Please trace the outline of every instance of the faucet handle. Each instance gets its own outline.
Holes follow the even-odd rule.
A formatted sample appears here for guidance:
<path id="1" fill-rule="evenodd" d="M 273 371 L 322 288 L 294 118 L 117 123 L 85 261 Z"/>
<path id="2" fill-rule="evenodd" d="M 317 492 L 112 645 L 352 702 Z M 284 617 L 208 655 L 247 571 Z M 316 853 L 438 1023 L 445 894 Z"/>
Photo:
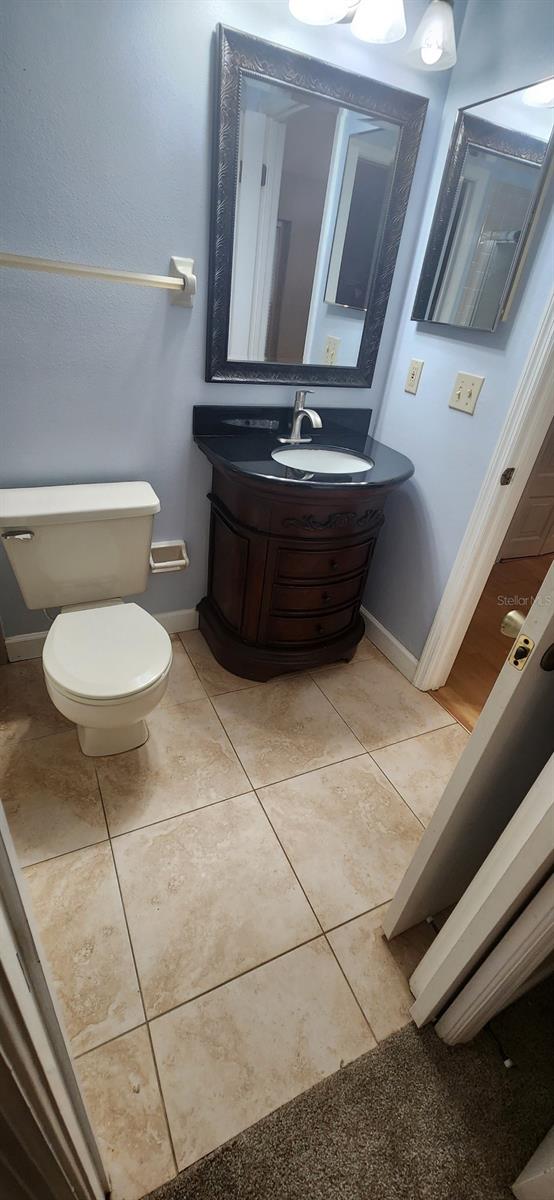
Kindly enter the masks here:
<path id="1" fill-rule="evenodd" d="M 313 389 L 300 389 L 295 392 L 295 407 L 303 406 L 306 396 L 314 393 Z"/>

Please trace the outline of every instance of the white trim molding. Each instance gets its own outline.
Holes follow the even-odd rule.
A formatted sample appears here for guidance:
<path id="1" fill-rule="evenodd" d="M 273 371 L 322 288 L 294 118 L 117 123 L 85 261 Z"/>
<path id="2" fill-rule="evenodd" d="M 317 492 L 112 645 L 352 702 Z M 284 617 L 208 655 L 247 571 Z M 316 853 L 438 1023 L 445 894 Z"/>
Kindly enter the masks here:
<path id="1" fill-rule="evenodd" d="M 41 657 L 44 644 L 48 630 L 9 636 L 5 638 L 6 649 L 9 663 Z M 155 614 L 156 618 L 170 634 L 193 630 L 198 627 L 198 614 L 196 609 L 184 609 L 159 614 Z"/>
<path id="2" fill-rule="evenodd" d="M 413 679 L 419 662 L 410 651 L 366 609 L 362 606 L 360 611 L 365 623 L 367 637 L 411 683 Z"/>
<path id="3" fill-rule="evenodd" d="M 554 374 L 554 294 L 548 305 L 508 413 L 507 418 L 439 605 L 413 679 L 415 686 L 424 691 L 440 688 L 446 682 L 482 592 L 493 566 L 554 415 L 552 389 Z M 510 467 L 516 469 L 510 486 L 501 486 L 500 481 L 503 471 Z"/>
<path id="4" fill-rule="evenodd" d="M 439 1019 L 435 1027 L 437 1035 L 449 1045 L 464 1043 L 476 1036 L 488 1021 L 514 1000 L 516 994 L 522 995 L 522 986 L 534 976 L 536 971 L 554 950 L 554 879 L 552 875 L 525 908 Z"/>

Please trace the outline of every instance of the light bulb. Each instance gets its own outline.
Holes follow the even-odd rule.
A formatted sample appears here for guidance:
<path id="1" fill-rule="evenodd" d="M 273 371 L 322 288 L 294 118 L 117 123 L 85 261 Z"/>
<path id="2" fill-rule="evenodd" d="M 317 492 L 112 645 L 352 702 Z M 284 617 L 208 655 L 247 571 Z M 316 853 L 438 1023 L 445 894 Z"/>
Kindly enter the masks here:
<path id="1" fill-rule="evenodd" d="M 416 30 L 407 55 L 407 62 L 416 68 L 431 70 L 443 70 L 452 67 L 456 61 L 456 43 L 452 8 L 448 0 L 431 0 Z"/>
<path id="2" fill-rule="evenodd" d="M 529 106 L 536 107 L 554 107 L 554 77 L 552 77 L 524 90 L 522 97 L 524 103 Z"/>
<path id="3" fill-rule="evenodd" d="M 403 0 L 361 0 L 352 22 L 352 32 L 358 39 L 371 43 L 382 44 L 395 42 L 401 40 L 406 34 L 406 24 Z"/>
<path id="4" fill-rule="evenodd" d="M 426 40 L 421 47 L 421 60 L 427 65 L 433 65 L 438 62 L 441 57 L 443 52 L 443 48 L 441 44 L 435 40 L 427 39 Z"/>
<path id="5" fill-rule="evenodd" d="M 341 21 L 351 6 L 352 0 L 289 0 L 289 9 L 292 15 L 301 22 L 312 25 L 328 25 Z"/>

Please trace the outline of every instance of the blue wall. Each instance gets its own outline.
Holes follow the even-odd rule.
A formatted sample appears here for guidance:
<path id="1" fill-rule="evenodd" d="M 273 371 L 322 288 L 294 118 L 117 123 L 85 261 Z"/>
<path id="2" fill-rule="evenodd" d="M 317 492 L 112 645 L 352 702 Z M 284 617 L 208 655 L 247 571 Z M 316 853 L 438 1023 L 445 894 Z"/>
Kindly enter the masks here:
<path id="1" fill-rule="evenodd" d="M 163 503 L 154 536 L 187 538 L 192 566 L 183 574 L 153 579 L 143 602 L 154 612 L 193 607 L 204 592 L 207 543 L 208 465 L 191 442 L 191 410 L 194 402 L 288 402 L 291 388 L 208 384 L 203 381 L 208 231 L 211 87 L 210 64 L 213 30 L 219 21 L 432 97 L 372 391 L 320 390 L 316 402 L 380 405 L 423 206 L 448 77 L 414 72 L 402 66 L 399 47 L 368 47 L 356 41 L 348 28 L 314 29 L 297 23 L 281 0 L 2 0 L 0 37 L 4 55 L 0 86 L 0 122 L 2 245 L 13 252 L 166 274 L 171 253 L 196 257 L 200 295 L 192 312 L 171 307 L 165 294 L 120 285 L 5 270 L 0 271 L 0 353 L 2 364 L 0 427 L 0 487 L 66 482 L 147 478 Z M 0 610 L 7 635 L 42 628 L 44 616 L 27 612 L 4 555 L 0 554 Z M 427 0 L 411 0 L 408 18 L 413 29 Z"/>
<path id="2" fill-rule="evenodd" d="M 428 177 L 428 198 L 410 274 L 405 281 L 405 300 L 399 320 L 399 330 L 375 433 L 383 442 L 399 447 L 414 460 L 415 478 L 388 501 L 386 524 L 377 548 L 365 600 L 369 611 L 416 656 L 420 654 L 458 550 L 516 388 L 550 297 L 554 274 L 554 216 L 545 222 L 535 241 L 523 286 L 519 288 L 509 321 L 492 334 L 450 330 L 412 322 L 410 317 L 451 132 L 458 108 L 534 82 L 552 73 L 554 30 L 552 0 L 469 0 L 459 43 L 458 61 L 451 78 L 433 170 Z M 486 377 L 473 418 L 447 407 L 456 373 L 461 370 Z M 425 362 L 417 396 L 403 392 L 407 369 L 413 356 Z"/>

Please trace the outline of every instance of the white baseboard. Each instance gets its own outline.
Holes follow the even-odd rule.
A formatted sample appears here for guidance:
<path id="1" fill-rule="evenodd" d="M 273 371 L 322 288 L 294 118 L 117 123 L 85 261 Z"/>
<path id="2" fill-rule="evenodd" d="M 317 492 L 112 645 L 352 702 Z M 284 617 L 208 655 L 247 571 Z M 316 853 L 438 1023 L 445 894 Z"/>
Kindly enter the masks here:
<path id="1" fill-rule="evenodd" d="M 418 661 L 412 653 L 374 617 L 362 606 L 360 610 L 365 623 L 367 637 L 411 683 L 417 667 Z"/>
<path id="2" fill-rule="evenodd" d="M 198 627 L 198 614 L 196 609 L 183 609 L 159 614 L 155 614 L 158 621 L 163 625 L 167 632 L 171 634 L 193 630 Z"/>
<path id="3" fill-rule="evenodd" d="M 9 663 L 13 662 L 41 657 L 44 643 L 48 631 L 39 631 L 31 633 L 4 637 Z M 155 614 L 157 619 L 170 634 L 188 631 L 198 627 L 198 614 L 196 609 L 184 609 L 159 614 Z"/>

